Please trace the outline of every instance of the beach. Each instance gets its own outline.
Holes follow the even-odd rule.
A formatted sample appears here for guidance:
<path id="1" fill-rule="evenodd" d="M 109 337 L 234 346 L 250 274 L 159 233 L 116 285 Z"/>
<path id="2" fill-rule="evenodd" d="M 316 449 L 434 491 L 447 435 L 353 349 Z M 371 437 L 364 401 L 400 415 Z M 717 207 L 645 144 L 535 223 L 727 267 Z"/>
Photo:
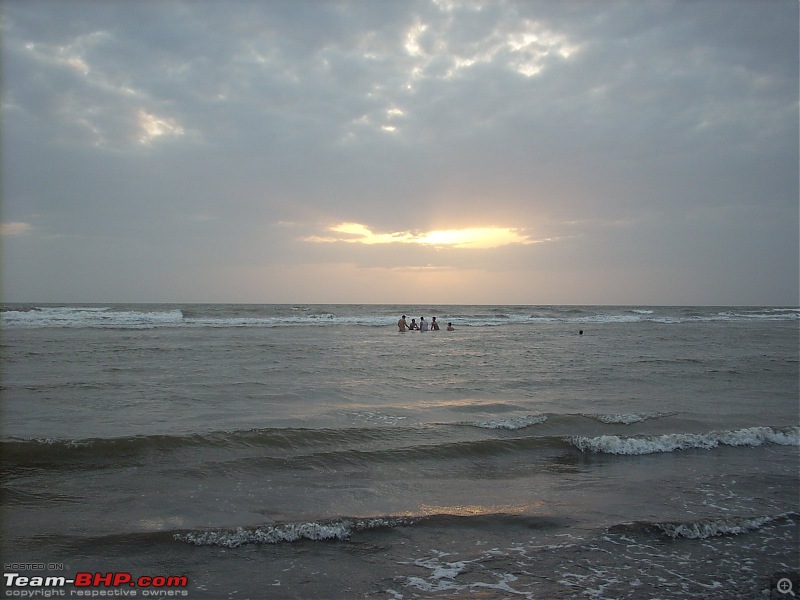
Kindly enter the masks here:
<path id="1" fill-rule="evenodd" d="M 794 307 L 224 305 L 4 305 L 2 315 L 3 558 L 23 576 L 73 576 L 77 573 L 121 573 L 158 578 L 185 577 L 186 586 L 99 586 L 100 591 L 205 598 L 746 598 L 781 597 L 772 587 L 777 575 L 800 572 L 800 500 L 799 310 Z M 436 318 L 443 330 L 399 333 L 396 322 L 402 316 Z"/>

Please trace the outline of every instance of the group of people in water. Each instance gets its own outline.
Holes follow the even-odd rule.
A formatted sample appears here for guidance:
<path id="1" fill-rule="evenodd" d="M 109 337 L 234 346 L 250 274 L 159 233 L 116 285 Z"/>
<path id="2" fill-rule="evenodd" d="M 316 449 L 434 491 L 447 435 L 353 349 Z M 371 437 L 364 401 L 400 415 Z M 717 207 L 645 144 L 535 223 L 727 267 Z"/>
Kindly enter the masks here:
<path id="1" fill-rule="evenodd" d="M 412 318 L 410 324 L 406 322 L 406 316 L 402 315 L 397 324 L 400 333 L 417 330 L 422 332 L 431 330 L 432 331 L 437 331 L 441 329 L 434 315 L 430 324 L 430 326 L 424 317 L 420 317 L 419 323 L 417 323 L 416 319 Z M 452 323 L 448 323 L 446 330 L 449 331 L 454 331 Z"/>

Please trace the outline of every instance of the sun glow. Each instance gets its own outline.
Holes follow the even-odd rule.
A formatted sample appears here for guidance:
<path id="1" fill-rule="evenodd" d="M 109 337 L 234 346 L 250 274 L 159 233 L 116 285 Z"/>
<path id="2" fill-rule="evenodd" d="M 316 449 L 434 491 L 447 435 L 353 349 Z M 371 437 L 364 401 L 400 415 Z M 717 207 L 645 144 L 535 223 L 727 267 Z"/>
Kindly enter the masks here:
<path id="1" fill-rule="evenodd" d="M 426 233 L 415 239 L 416 243 L 438 246 L 450 246 L 460 248 L 491 248 L 514 243 L 529 243 L 528 237 L 520 233 L 519 230 L 506 228 L 467 228 L 458 230 L 437 230 Z"/>
<path id="2" fill-rule="evenodd" d="M 149 113 L 142 109 L 138 110 L 138 122 L 140 130 L 139 143 L 146 145 L 163 135 L 182 136 L 185 132 L 178 122 L 173 119 L 162 117 Z"/>
<path id="3" fill-rule="evenodd" d="M 375 233 L 366 226 L 358 223 L 343 223 L 327 228 L 332 235 L 322 236 L 311 236 L 303 239 L 309 242 L 323 243 L 344 242 L 370 245 L 377 244 L 404 243 L 443 247 L 484 249 L 493 248 L 510 244 L 529 244 L 535 242 L 518 229 L 493 227 L 435 230 L 427 232 L 411 232 Z"/>

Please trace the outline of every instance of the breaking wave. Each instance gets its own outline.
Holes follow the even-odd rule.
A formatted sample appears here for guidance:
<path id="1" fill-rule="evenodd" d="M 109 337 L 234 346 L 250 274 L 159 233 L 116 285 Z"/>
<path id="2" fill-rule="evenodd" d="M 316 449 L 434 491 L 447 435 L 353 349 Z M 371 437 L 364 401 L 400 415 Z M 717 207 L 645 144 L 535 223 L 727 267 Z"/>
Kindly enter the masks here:
<path id="1" fill-rule="evenodd" d="M 442 513 L 394 516 L 362 517 L 344 517 L 304 522 L 273 524 L 256 527 L 240 527 L 236 528 L 183 531 L 172 533 L 173 540 L 199 546 L 215 546 L 234 548 L 250 544 L 277 544 L 304 541 L 349 541 L 354 534 L 365 532 L 415 526 L 459 529 L 468 524 L 477 527 L 492 527 L 504 524 L 538 530 L 558 529 L 564 522 L 555 518 L 499 512 L 469 515 Z"/>
<path id="2" fill-rule="evenodd" d="M 523 429 L 535 425 L 542 424 L 548 420 L 548 415 L 529 415 L 520 417 L 511 417 L 504 419 L 500 419 L 478 422 L 464 423 L 468 425 L 486 429 L 495 429 L 514 430 Z"/>
<path id="3" fill-rule="evenodd" d="M 357 326 L 394 328 L 400 311 L 410 315 L 412 307 L 382 305 L 317 305 L 313 306 L 259 305 L 130 305 L 118 304 L 106 306 L 90 305 L 43 306 L 8 304 L 0 307 L 0 325 L 6 329 L 29 328 L 96 328 L 149 329 L 163 327 L 193 327 L 197 328 L 244 327 L 262 328 L 304 326 Z M 486 307 L 453 305 L 434 308 L 417 307 L 420 314 L 436 315 L 443 324 L 452 321 L 457 327 L 491 327 L 525 324 L 611 324 L 644 323 L 673 324 L 708 321 L 800 321 L 800 309 L 793 307 L 780 308 L 768 307 L 737 308 L 725 307 L 637 307 L 587 306 L 583 307 L 533 306 L 499 307 L 488 311 Z"/>
<path id="4" fill-rule="evenodd" d="M 671 523 L 659 524 L 658 528 L 671 538 L 704 539 L 725 535 L 737 535 L 761 529 L 765 525 L 787 518 L 792 515 L 788 513 L 777 516 L 763 516 L 744 518 L 711 519 L 690 523 Z"/>
<path id="5" fill-rule="evenodd" d="M 789 428 L 785 430 L 777 430 L 770 427 L 752 427 L 727 431 L 715 431 L 707 433 L 680 433 L 641 437 L 626 437 L 611 435 L 592 437 L 575 436 L 568 440 L 581 451 L 598 454 L 637 455 L 672 452 L 677 450 L 698 449 L 713 449 L 721 445 L 728 446 L 761 446 L 767 444 L 788 445 L 800 445 L 800 427 Z"/>
<path id="6" fill-rule="evenodd" d="M 673 539 L 703 540 L 721 536 L 746 534 L 783 521 L 795 521 L 800 517 L 798 513 L 788 512 L 775 515 L 740 516 L 726 517 L 713 517 L 687 522 L 637 522 L 620 524 L 609 528 L 608 532 L 614 534 L 627 534 L 654 533 L 666 536 Z"/>
<path id="7" fill-rule="evenodd" d="M 238 464 L 241 469 L 271 469 L 279 471 L 290 469 L 335 469 L 345 465 L 404 465 L 417 461 L 456 461 L 518 456 L 520 464 L 539 465 L 572 452 L 602 455 L 643 455 L 695 449 L 710 450 L 721 446 L 754 447 L 769 445 L 800 446 L 800 426 L 781 429 L 762 426 L 726 431 L 621 436 L 617 435 L 584 436 L 556 434 L 553 429 L 585 427 L 586 419 L 595 420 L 594 429 L 608 423 L 630 427 L 652 417 L 644 415 L 554 415 L 550 414 L 427 427 L 387 427 L 336 429 L 260 429 L 185 435 L 162 435 L 72 440 L 44 439 L 5 439 L 0 444 L 7 471 L 51 470 L 55 471 L 115 469 L 123 465 L 144 465 L 169 457 L 170 461 L 183 460 L 203 471 L 218 468 L 216 461 L 224 459 L 225 464 Z M 451 426 L 485 429 L 487 437 L 452 439 L 445 431 Z"/>
<path id="8" fill-rule="evenodd" d="M 279 524 L 254 528 L 246 528 L 240 527 L 234 530 L 214 530 L 179 533 L 174 534 L 174 540 L 200 546 L 217 546 L 234 548 L 247 544 L 275 544 L 305 540 L 317 541 L 332 540 L 348 540 L 354 532 L 383 528 L 391 528 L 413 524 L 413 519 L 398 517 L 381 517 L 379 518 L 360 518 L 300 523 Z"/>

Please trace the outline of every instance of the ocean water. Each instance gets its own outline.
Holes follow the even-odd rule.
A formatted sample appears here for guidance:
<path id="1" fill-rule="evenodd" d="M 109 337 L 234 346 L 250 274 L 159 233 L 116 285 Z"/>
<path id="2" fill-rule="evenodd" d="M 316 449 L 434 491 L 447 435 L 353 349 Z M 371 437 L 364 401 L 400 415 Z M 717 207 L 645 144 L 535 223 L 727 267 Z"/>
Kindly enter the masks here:
<path id="1" fill-rule="evenodd" d="M 186 576 L 188 588 L 149 590 L 192 598 L 633 598 L 782 598 L 769 588 L 776 574 L 800 571 L 800 410 L 799 371 L 800 311 L 795 307 L 700 307 L 268 305 L 4 305 L 2 312 L 2 549 L 5 566 L 25 575 L 126 572 L 135 576 Z M 438 319 L 442 331 L 398 333 L 399 315 Z M 142 597 L 145 590 L 123 586 L 100 590 Z M 17 593 L 30 588 L 6 586 L 6 595 Z"/>

